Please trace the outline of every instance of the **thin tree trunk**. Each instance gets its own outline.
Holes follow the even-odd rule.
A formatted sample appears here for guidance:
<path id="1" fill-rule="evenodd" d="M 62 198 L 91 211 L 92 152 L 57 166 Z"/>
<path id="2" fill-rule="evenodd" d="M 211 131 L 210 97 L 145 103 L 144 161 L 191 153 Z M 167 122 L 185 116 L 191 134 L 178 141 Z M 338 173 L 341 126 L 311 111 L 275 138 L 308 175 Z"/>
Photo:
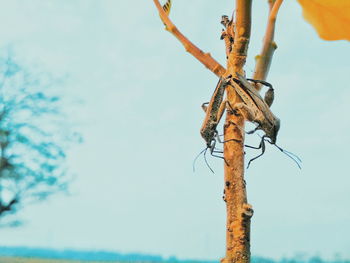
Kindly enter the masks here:
<path id="1" fill-rule="evenodd" d="M 225 168 L 224 185 L 227 214 L 226 229 L 226 255 L 222 262 L 227 263 L 246 263 L 250 262 L 250 220 L 253 214 L 252 208 L 247 202 L 247 196 L 244 175 L 244 118 L 241 116 L 235 116 L 228 111 L 224 128 L 225 141 L 232 139 L 239 139 L 243 143 L 238 143 L 234 141 L 230 141 L 224 144 L 224 156 L 228 165 L 225 164 Z M 242 74 L 244 64 L 245 64 L 250 37 L 251 17 L 251 0 L 236 0 L 236 9 L 235 36 L 232 51 L 229 55 L 227 62 L 227 71 L 225 75 L 231 75 L 235 77 L 237 72 Z M 227 89 L 227 96 L 231 105 L 234 105 L 238 99 L 234 89 Z"/>
<path id="2" fill-rule="evenodd" d="M 242 140 L 241 145 L 232 141 L 225 143 L 224 148 L 224 153 L 225 159 L 228 165 L 225 164 L 225 183 L 224 188 L 227 211 L 226 236 L 226 257 L 221 261 L 224 263 L 246 263 L 250 262 L 250 224 L 253 213 L 252 206 L 248 204 L 247 199 L 246 186 L 244 178 L 244 120 L 242 116 L 236 116 L 227 112 L 226 122 L 224 127 L 225 141 L 229 140 L 233 138 Z M 226 75 L 236 76 L 236 72 L 242 74 L 246 59 L 250 36 L 251 18 L 251 0 L 236 0 L 236 10 L 235 33 L 234 44 L 231 52 L 228 57 Z M 274 37 L 276 17 L 283 0 L 270 0 L 270 12 L 266 31 L 262 50 L 260 54 L 257 58 L 254 76 L 255 79 L 265 80 L 269 71 L 271 62 L 274 52 L 277 47 L 274 41 Z M 230 104 L 233 105 L 239 101 L 233 89 L 227 89 L 227 94 Z M 256 89 L 260 89 L 260 85 L 256 85 Z"/>
<path id="3" fill-rule="evenodd" d="M 223 263 L 250 263 L 250 223 L 253 212 L 252 206 L 247 203 L 247 199 L 246 186 L 244 178 L 244 120 L 243 116 L 237 116 L 228 111 L 224 127 L 224 134 L 226 143 L 224 145 L 225 170 L 224 183 L 224 190 L 227 209 L 226 236 L 226 256 L 222 260 Z M 177 29 L 163 9 L 158 0 L 153 0 L 159 12 L 159 14 L 168 31 L 174 35 L 184 46 L 184 48 L 217 76 L 226 76 L 231 75 L 236 78 L 237 73 L 244 75 L 243 68 L 245 64 L 250 37 L 251 19 L 251 8 L 252 0 L 235 0 L 236 4 L 236 19 L 234 28 L 236 32 L 231 32 L 232 25 L 228 28 L 223 36 L 225 40 L 227 59 L 227 71 L 208 53 L 204 52 L 191 42 Z M 276 18 L 279 8 L 284 0 L 268 0 L 270 8 L 270 13 L 262 50 L 257 57 L 254 78 L 261 80 L 266 79 L 274 52 L 277 47 L 274 41 L 274 34 Z M 235 105 L 240 100 L 234 89 L 227 87 L 227 98 L 231 105 Z M 232 47 L 230 36 L 235 39 Z M 241 143 L 231 140 L 232 139 L 239 139 Z M 256 84 L 256 88 L 260 90 L 260 84 Z"/>

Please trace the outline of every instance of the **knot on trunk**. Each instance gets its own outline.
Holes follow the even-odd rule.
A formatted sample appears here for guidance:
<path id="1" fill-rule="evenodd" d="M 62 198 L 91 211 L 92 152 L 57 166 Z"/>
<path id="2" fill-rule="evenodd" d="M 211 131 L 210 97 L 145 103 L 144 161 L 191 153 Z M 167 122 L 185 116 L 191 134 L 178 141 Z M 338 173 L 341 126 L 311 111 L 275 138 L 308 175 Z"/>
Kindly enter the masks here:
<path id="1" fill-rule="evenodd" d="M 253 215 L 254 211 L 251 205 L 249 204 L 243 204 L 241 214 L 244 218 L 250 219 Z"/>

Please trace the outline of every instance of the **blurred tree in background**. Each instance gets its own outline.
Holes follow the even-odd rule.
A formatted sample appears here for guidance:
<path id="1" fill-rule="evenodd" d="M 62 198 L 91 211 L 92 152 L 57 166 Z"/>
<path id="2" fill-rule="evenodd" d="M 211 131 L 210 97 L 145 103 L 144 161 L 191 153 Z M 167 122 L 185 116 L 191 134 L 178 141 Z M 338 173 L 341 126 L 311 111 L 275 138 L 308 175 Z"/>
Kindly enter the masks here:
<path id="1" fill-rule="evenodd" d="M 0 189 L 0 223 L 4 222 L 4 216 L 8 219 L 8 215 L 13 214 L 29 203 L 44 200 L 53 193 L 67 189 L 67 184 L 71 179 L 65 162 L 67 149 L 72 143 L 81 141 L 79 134 L 72 132 L 68 120 L 63 111 L 61 98 L 54 93 L 54 87 L 61 84 L 60 80 L 53 78 L 50 74 L 39 72 L 34 72 L 25 67 L 20 65 L 9 51 L 9 55 L 0 56 Z M 10 224 L 16 225 L 19 221 L 9 220 Z"/>

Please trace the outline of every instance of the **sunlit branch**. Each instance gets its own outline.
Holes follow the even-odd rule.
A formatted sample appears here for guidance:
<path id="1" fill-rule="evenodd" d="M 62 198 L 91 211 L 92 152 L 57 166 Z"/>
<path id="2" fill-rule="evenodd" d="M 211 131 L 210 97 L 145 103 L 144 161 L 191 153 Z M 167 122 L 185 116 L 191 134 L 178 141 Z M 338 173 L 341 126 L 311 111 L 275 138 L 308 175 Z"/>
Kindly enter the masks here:
<path id="1" fill-rule="evenodd" d="M 284 0 L 277 0 L 275 1 L 269 1 L 270 9 L 267 28 L 265 34 L 262 50 L 260 54 L 256 58 L 256 64 L 253 79 L 266 80 L 269 70 L 274 52 L 276 50 L 277 46 L 274 40 L 275 25 L 277 14 L 281 5 Z M 257 89 L 260 89 L 261 85 L 256 85 Z"/>
<path id="2" fill-rule="evenodd" d="M 171 33 L 182 43 L 186 50 L 188 52 L 194 56 L 197 59 L 207 68 L 211 71 L 218 76 L 222 76 L 227 70 L 218 62 L 215 59 L 211 57 L 210 53 L 205 53 L 195 45 L 182 34 L 172 22 L 166 14 L 158 0 L 153 0 L 159 12 L 159 14 L 168 31 Z"/>
<path id="3" fill-rule="evenodd" d="M 237 115 L 227 111 L 224 131 L 225 141 L 234 138 L 243 142 L 242 144 L 233 143 L 229 142 L 224 144 L 224 157 L 227 162 L 224 167 L 225 174 L 224 183 L 224 190 L 225 196 L 227 217 L 226 222 L 226 253 L 225 258 L 221 260 L 221 263 L 250 263 L 250 220 L 253 214 L 252 206 L 248 203 L 244 177 L 244 132 L 244 119 L 243 115 Z M 244 74 L 243 69 L 246 61 L 251 31 L 251 14 L 252 0 L 235 0 L 235 7 L 234 38 L 232 50 L 230 51 L 227 62 L 227 71 L 226 75 L 231 75 L 237 78 L 236 73 Z M 231 105 L 235 105 L 240 100 L 233 88 L 227 88 L 227 98 Z"/>

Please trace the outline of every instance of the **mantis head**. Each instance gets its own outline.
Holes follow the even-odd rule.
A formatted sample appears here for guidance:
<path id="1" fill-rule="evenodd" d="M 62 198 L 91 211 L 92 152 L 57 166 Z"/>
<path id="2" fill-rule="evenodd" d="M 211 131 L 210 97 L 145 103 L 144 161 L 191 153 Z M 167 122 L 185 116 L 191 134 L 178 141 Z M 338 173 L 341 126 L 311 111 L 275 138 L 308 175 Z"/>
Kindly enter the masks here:
<path id="1" fill-rule="evenodd" d="M 276 118 L 273 125 L 268 128 L 270 129 L 264 130 L 265 132 L 266 137 L 270 138 L 272 144 L 275 144 L 277 139 L 277 137 L 280 127 L 280 119 Z"/>

